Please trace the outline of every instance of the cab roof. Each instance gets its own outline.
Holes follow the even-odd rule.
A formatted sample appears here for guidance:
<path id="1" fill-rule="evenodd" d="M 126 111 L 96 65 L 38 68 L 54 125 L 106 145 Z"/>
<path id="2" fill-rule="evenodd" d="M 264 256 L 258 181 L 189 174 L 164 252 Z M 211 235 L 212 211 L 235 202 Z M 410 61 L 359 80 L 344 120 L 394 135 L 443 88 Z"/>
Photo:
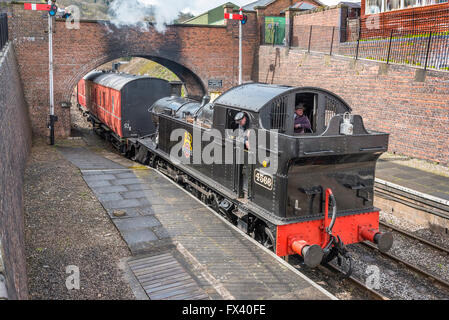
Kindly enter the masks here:
<path id="1" fill-rule="evenodd" d="M 224 93 L 215 100 L 213 104 L 221 104 L 226 106 L 230 106 L 251 111 L 257 112 L 269 102 L 278 96 L 283 94 L 292 89 L 292 87 L 279 85 L 273 85 L 258 83 L 248 83 L 232 88 Z"/>
<path id="2" fill-rule="evenodd" d="M 349 106 L 342 98 L 327 90 L 315 87 L 294 87 L 281 85 L 277 85 L 258 83 L 248 83 L 232 88 L 225 92 L 214 101 L 214 104 L 219 104 L 253 112 L 258 112 L 266 105 L 282 95 L 293 93 L 318 93 L 331 96 L 342 103 L 349 112 L 351 112 L 351 108 Z"/>

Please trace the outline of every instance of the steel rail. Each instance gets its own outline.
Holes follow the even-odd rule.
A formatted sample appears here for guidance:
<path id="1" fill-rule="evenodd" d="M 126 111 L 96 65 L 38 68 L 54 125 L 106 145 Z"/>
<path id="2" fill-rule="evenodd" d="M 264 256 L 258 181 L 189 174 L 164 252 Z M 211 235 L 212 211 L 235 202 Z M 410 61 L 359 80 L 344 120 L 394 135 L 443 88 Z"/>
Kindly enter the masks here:
<path id="1" fill-rule="evenodd" d="M 390 300 L 389 298 L 383 295 L 379 292 L 366 286 L 363 282 L 351 275 L 350 277 L 344 277 L 354 283 L 357 286 L 368 292 L 371 296 L 373 296 L 375 300 Z M 327 264 L 326 266 L 320 266 L 317 268 L 324 268 L 333 269 L 333 270 L 338 272 L 344 274 L 344 271 L 339 268 L 338 267 L 331 264 Z"/>
<path id="2" fill-rule="evenodd" d="M 407 231 L 400 229 L 395 226 L 385 222 L 380 221 L 379 224 L 398 233 L 402 234 L 408 237 L 426 244 L 431 247 L 447 254 L 449 254 L 449 249 L 443 247 L 435 243 L 413 234 Z"/>
<path id="3" fill-rule="evenodd" d="M 425 276 L 429 278 L 434 282 L 438 283 L 448 289 L 449 289 L 449 282 L 438 277 L 414 265 L 413 265 L 406 261 L 394 255 L 387 252 L 383 252 L 379 250 L 376 246 L 370 243 L 366 242 L 361 242 L 360 244 L 370 248 L 376 251 L 382 255 L 389 258 L 390 259 L 400 263 L 404 265 L 415 272 Z"/>

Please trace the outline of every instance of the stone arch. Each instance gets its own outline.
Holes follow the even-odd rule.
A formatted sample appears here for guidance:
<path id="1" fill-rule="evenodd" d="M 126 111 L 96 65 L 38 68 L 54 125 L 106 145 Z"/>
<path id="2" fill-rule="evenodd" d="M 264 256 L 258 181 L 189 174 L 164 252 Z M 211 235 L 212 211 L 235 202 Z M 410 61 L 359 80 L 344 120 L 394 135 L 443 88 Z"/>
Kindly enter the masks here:
<path id="1" fill-rule="evenodd" d="M 80 68 L 77 69 L 72 76 L 68 78 L 66 82 L 63 84 L 64 90 L 62 101 L 69 102 L 74 89 L 77 84 L 86 74 L 104 64 L 111 61 L 124 57 L 138 57 L 147 59 L 158 63 L 173 72 L 184 84 L 189 98 L 200 100 L 207 92 L 205 85 L 195 70 L 192 70 L 184 65 L 166 58 L 158 56 L 139 53 L 120 53 L 122 54 L 110 55 L 104 55 L 97 58 L 86 63 Z"/>

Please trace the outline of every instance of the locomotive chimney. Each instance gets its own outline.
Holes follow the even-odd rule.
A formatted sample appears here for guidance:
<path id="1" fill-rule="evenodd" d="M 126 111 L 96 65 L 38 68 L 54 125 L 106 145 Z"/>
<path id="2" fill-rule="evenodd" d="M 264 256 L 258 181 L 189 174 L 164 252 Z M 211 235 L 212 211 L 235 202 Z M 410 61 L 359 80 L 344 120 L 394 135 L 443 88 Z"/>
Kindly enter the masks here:
<path id="1" fill-rule="evenodd" d="M 114 62 L 112 64 L 112 72 L 113 72 L 117 73 L 120 65 L 120 63 Z"/>
<path id="2" fill-rule="evenodd" d="M 171 83 L 170 81 L 171 89 L 171 96 L 178 96 L 180 97 L 182 93 L 182 89 L 183 83 L 180 81 L 172 81 Z"/>

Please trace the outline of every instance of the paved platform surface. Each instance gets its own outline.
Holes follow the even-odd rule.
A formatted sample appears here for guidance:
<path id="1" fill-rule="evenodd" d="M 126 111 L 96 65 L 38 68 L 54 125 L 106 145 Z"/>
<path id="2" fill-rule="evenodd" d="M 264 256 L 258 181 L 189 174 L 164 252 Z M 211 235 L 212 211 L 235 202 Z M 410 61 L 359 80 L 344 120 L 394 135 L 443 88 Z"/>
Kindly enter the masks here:
<path id="1" fill-rule="evenodd" d="M 113 222 L 125 240 L 134 256 L 128 263 L 137 280 L 150 298 L 156 299 L 173 298 L 202 299 L 206 297 L 212 299 L 335 299 L 332 295 L 290 266 L 226 223 L 202 204 L 159 173 L 151 169 L 133 170 L 101 156 L 85 148 L 62 147 L 58 149 L 67 159 L 80 168 L 84 179 L 107 211 Z M 156 273 L 162 271 L 166 272 L 167 278 L 163 277 L 164 273 Z M 162 264 L 154 264 L 156 260 Z"/>
<path id="2" fill-rule="evenodd" d="M 449 201 L 449 178 L 444 176 L 435 174 L 425 171 L 395 163 L 391 161 L 379 160 L 376 169 L 376 177 L 383 180 L 435 197 L 448 201 Z"/>

